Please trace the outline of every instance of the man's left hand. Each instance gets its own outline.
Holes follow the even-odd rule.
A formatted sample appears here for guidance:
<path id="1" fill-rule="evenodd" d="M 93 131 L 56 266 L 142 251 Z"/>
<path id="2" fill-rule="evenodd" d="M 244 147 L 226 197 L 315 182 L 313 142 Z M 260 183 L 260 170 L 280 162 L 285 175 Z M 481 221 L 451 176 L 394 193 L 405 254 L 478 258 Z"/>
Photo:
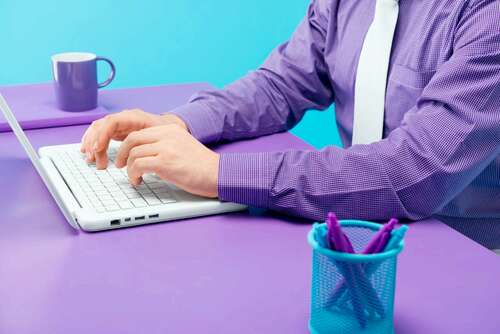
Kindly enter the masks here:
<path id="1" fill-rule="evenodd" d="M 219 154 L 210 150 L 193 137 L 189 132 L 177 125 L 172 124 L 168 125 L 152 127 L 130 133 L 122 143 L 118 152 L 115 163 L 118 168 L 127 167 L 129 179 L 134 186 L 141 183 L 143 173 L 154 173 L 166 181 L 171 183 L 188 192 L 201 196 L 214 198 L 218 196 L 217 187 L 219 163 Z"/>

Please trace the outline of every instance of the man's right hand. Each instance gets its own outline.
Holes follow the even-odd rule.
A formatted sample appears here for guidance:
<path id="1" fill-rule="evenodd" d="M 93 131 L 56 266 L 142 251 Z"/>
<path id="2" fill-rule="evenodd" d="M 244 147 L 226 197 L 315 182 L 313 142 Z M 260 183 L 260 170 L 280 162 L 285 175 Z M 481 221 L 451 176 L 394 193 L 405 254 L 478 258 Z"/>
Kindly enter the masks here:
<path id="1" fill-rule="evenodd" d="M 180 118 L 173 114 L 157 115 L 145 112 L 139 109 L 133 109 L 123 111 L 115 114 L 109 115 L 101 119 L 94 121 L 86 131 L 82 138 L 81 152 L 86 154 L 88 162 L 96 162 L 97 169 L 103 169 L 107 167 L 108 162 L 107 151 L 110 139 L 122 141 L 132 132 L 155 126 L 173 124 L 177 124 L 187 131 L 187 126 Z"/>

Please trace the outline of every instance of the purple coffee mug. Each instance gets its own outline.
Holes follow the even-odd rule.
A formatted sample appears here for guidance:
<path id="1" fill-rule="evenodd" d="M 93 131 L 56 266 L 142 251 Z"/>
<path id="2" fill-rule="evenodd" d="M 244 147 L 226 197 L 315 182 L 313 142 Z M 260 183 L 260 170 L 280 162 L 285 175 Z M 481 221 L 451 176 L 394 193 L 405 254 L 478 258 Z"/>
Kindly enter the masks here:
<path id="1" fill-rule="evenodd" d="M 97 56 L 91 53 L 77 52 L 71 52 L 69 53 L 63 53 L 52 56 L 52 63 L 56 101 L 59 108 L 66 111 L 83 111 L 97 108 L 97 103 L 98 89 L 107 86 L 115 78 L 115 66 L 109 59 Z M 97 83 L 97 61 L 100 60 L 107 62 L 111 68 L 111 72 L 107 80 L 101 83 Z"/>

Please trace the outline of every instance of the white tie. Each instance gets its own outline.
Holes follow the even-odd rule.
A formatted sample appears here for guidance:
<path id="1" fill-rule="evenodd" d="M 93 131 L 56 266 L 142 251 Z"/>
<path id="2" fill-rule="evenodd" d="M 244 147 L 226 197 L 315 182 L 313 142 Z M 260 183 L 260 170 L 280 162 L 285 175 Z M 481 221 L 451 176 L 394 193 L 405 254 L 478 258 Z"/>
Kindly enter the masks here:
<path id="1" fill-rule="evenodd" d="M 376 0 L 374 19 L 365 37 L 359 60 L 356 78 L 354 104 L 353 139 L 351 144 L 368 144 L 382 139 L 383 132 L 385 96 L 387 75 L 391 49 L 394 32 L 397 21 L 399 8 L 398 4 L 398 0 Z"/>

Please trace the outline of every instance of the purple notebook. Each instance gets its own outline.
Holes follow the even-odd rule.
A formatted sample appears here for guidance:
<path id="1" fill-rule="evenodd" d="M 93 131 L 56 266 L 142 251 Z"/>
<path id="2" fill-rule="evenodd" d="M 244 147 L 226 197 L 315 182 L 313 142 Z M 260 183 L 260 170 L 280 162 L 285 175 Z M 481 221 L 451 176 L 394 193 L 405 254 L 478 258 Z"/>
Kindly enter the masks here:
<path id="1" fill-rule="evenodd" d="M 25 129 L 31 129 L 72 125 L 87 124 L 110 113 L 118 112 L 124 109 L 140 108 L 146 111 L 154 113 L 164 113 L 186 102 L 190 96 L 199 91 L 214 88 L 207 83 L 196 83 L 120 89 L 104 90 L 99 91 L 99 107 L 93 110 L 81 112 L 68 112 L 60 110 L 56 107 L 52 83 L 36 84 L 0 87 L 0 93 L 4 96 L 20 124 Z M 0 113 L 0 132 L 10 131 L 8 124 Z"/>

